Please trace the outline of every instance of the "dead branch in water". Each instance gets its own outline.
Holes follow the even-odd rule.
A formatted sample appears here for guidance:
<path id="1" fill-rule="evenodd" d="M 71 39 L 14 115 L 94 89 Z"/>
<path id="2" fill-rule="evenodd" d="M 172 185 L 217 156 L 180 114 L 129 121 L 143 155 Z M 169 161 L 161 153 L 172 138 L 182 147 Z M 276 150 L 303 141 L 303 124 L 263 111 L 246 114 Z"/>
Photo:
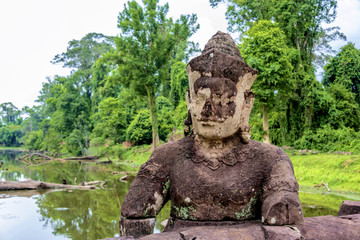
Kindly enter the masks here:
<path id="1" fill-rule="evenodd" d="M 322 181 L 322 183 L 327 189 L 329 193 L 331 191 L 329 187 L 328 188 L 328 184 Z"/>
<path id="2" fill-rule="evenodd" d="M 103 185 L 103 181 L 84 182 L 78 186 L 76 185 L 58 184 L 54 183 L 42 182 L 35 181 L 31 179 L 29 179 L 25 181 L 0 181 L 0 191 L 21 190 L 26 190 L 47 189 L 76 189 L 85 190 L 96 189 L 96 185 Z"/>
<path id="3" fill-rule="evenodd" d="M 30 161 L 31 157 L 36 156 L 42 158 L 40 159 L 50 160 L 48 161 L 55 160 L 74 160 L 78 161 L 85 160 L 95 160 L 99 158 L 98 156 L 87 156 L 75 157 L 59 158 L 55 158 L 39 153 L 32 153 L 28 154 L 18 158 L 18 160 L 27 162 Z"/>

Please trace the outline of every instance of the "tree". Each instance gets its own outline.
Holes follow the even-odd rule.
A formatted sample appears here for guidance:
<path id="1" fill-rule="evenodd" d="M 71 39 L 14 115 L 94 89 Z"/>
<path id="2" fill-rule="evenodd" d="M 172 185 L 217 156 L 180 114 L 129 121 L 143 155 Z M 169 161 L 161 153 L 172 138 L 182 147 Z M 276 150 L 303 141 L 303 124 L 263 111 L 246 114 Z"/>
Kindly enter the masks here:
<path id="1" fill-rule="evenodd" d="M 297 57 L 292 59 L 293 73 L 292 75 L 296 84 L 286 105 L 285 111 L 287 126 L 287 144 L 291 144 L 308 129 L 312 128 L 312 124 L 314 116 L 315 100 L 318 94 L 317 90 L 322 88 L 316 80 L 314 63 L 321 63 L 332 51 L 329 41 L 339 38 L 345 39 L 345 36 L 339 32 L 339 27 L 325 29 L 322 24 L 333 22 L 336 16 L 337 1 L 335 0 L 271 0 L 267 1 L 263 0 L 209 0 L 212 6 L 216 6 L 220 3 L 225 2 L 228 6 L 226 15 L 229 22 L 229 30 L 243 34 L 246 31 L 258 20 L 268 20 L 277 23 L 279 27 L 284 33 L 286 37 L 286 45 L 290 48 L 297 50 Z"/>
<path id="2" fill-rule="evenodd" d="M 180 102 L 185 100 L 185 93 L 188 88 L 189 88 L 188 83 L 188 79 L 186 69 L 186 64 L 182 62 L 177 62 L 171 66 L 171 75 L 170 94 L 170 98 L 175 108 L 177 107 Z"/>
<path id="3" fill-rule="evenodd" d="M 288 41 L 288 45 L 296 48 L 300 53 L 298 62 L 305 70 L 312 65 L 315 55 L 314 50 L 320 42 L 325 51 L 331 51 L 331 47 L 327 42 L 339 38 L 346 38 L 343 34 L 338 31 L 339 27 L 334 27 L 326 29 L 322 26 L 322 23 L 330 23 L 334 21 L 336 16 L 337 0 L 281 0 L 277 1 L 273 0 L 209 0 L 211 5 L 214 7 L 225 1 L 228 5 L 226 16 L 229 21 L 229 30 L 234 32 L 238 31 L 243 33 L 258 20 L 266 20 L 278 22 L 280 28 L 285 34 Z"/>
<path id="4" fill-rule="evenodd" d="M 255 107 L 262 109 L 263 119 L 264 142 L 270 143 L 269 129 L 268 124 L 268 112 L 274 105 L 277 99 L 284 101 L 288 98 L 288 94 L 294 86 L 294 82 L 291 75 L 293 67 L 291 64 L 291 58 L 296 56 L 286 44 L 286 39 L 284 34 L 280 29 L 277 24 L 266 20 L 260 20 L 253 25 L 244 35 L 240 46 L 240 50 L 245 61 L 251 66 L 259 71 L 257 78 L 252 88 L 256 96 Z"/>
<path id="5" fill-rule="evenodd" d="M 54 64 L 63 64 L 63 67 L 71 68 L 75 71 L 71 74 L 75 75 L 81 82 L 82 87 L 84 93 L 90 102 L 97 89 L 98 84 L 101 79 L 99 79 L 99 68 L 93 69 L 93 66 L 97 60 L 103 56 L 106 53 L 112 50 L 114 46 L 114 37 L 110 37 L 99 33 L 88 33 L 80 40 L 73 40 L 68 43 L 67 51 L 61 54 L 57 54 L 51 62 Z M 98 102 L 92 102 L 92 107 L 94 110 Z M 96 77 L 93 79 L 95 69 L 96 70 Z"/>
<path id="6" fill-rule="evenodd" d="M 93 131 L 93 136 L 96 137 L 110 140 L 117 144 L 125 140 L 126 130 L 127 126 L 126 113 L 126 106 L 122 105 L 120 99 L 116 99 L 112 97 L 102 100 L 98 106 L 99 110 L 92 118 L 96 119 L 96 124 Z"/>
<path id="7" fill-rule="evenodd" d="M 55 64 L 61 63 L 65 67 L 71 68 L 75 70 L 89 71 L 92 67 L 96 60 L 100 58 L 103 54 L 110 51 L 114 46 L 114 38 L 98 33 L 89 33 L 80 40 L 71 40 L 68 44 L 67 51 L 61 54 L 57 54 L 51 62 Z"/>
<path id="8" fill-rule="evenodd" d="M 169 8 L 168 4 L 161 6 L 158 5 L 159 0 L 142 0 L 143 7 L 135 1 L 130 1 L 124 5 L 124 10 L 119 14 L 118 21 L 118 27 L 121 31 L 120 35 L 116 39 L 116 51 L 113 59 L 117 66 L 118 80 L 126 87 L 131 88 L 138 94 L 146 97 L 150 111 L 152 130 L 152 140 L 153 148 L 156 148 L 158 132 L 158 125 L 156 109 L 156 95 L 165 81 L 169 78 L 170 61 L 174 56 L 176 47 L 180 44 L 187 43 L 189 37 L 194 34 L 199 27 L 196 23 L 197 18 L 196 15 L 187 16 L 181 15 L 179 19 L 174 22 L 172 18 L 166 18 Z"/>
<path id="9" fill-rule="evenodd" d="M 2 119 L 3 123 L 8 124 L 15 124 L 20 116 L 21 115 L 21 111 L 10 102 L 6 102 L 1 104 L 0 105 L 0 115 Z"/>
<path id="10" fill-rule="evenodd" d="M 356 100 L 359 105 L 360 103 L 360 71 L 359 73 L 360 65 L 360 50 L 355 48 L 354 43 L 349 43 L 342 48 L 324 67 L 324 72 L 323 83 L 326 87 L 336 83 L 344 85 L 349 91 L 355 94 Z"/>
<path id="11" fill-rule="evenodd" d="M 113 49 L 114 45 L 114 39 L 99 33 L 89 33 L 80 40 L 74 40 L 70 41 L 66 52 L 56 55 L 51 63 L 55 64 L 59 64 L 72 69 L 70 76 L 64 77 L 56 76 L 52 79 L 48 78 L 48 82 L 44 83 L 37 102 L 42 106 L 40 110 L 44 118 L 46 129 L 43 130 L 44 148 L 58 152 L 62 149 L 57 144 L 63 143 L 61 147 L 71 153 L 77 155 L 84 154 L 89 145 L 90 135 L 92 128 L 90 117 L 95 110 L 100 100 L 98 94 L 94 97 L 98 90 L 100 83 L 108 72 L 108 68 L 101 66 L 93 67 L 94 63 L 106 53 Z M 39 136 L 33 133 L 32 138 Z M 38 143 L 34 145 L 40 146 Z"/>

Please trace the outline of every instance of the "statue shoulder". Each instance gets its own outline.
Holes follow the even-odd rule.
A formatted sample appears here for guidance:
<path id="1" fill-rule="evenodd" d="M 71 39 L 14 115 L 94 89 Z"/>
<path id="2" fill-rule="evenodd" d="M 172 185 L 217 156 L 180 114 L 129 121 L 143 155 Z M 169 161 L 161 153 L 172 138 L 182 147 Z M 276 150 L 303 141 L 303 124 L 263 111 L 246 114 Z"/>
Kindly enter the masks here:
<path id="1" fill-rule="evenodd" d="M 248 144 L 249 144 L 249 148 L 254 152 L 254 154 L 263 159 L 270 162 L 285 161 L 291 162 L 287 154 L 280 148 L 274 145 L 260 142 L 254 140 L 250 140 Z"/>
<path id="2" fill-rule="evenodd" d="M 191 147 L 193 143 L 193 138 L 191 137 L 183 137 L 185 138 L 171 142 L 166 143 L 161 145 L 153 151 L 148 161 L 153 161 L 161 163 L 168 163 L 175 159 L 181 153 L 185 150 L 185 151 Z"/>

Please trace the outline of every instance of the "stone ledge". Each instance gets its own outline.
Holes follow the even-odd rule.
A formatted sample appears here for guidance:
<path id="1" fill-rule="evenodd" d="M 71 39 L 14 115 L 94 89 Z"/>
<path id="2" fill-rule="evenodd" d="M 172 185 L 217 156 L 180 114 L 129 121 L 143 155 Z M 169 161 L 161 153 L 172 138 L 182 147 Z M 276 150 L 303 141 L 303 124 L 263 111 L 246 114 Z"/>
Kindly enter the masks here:
<path id="1" fill-rule="evenodd" d="M 348 215 L 355 214 L 360 214 L 360 202 L 358 201 L 352 201 L 347 200 L 343 201 L 338 213 L 338 216 Z"/>
<path id="2" fill-rule="evenodd" d="M 196 224 L 203 224 L 203 226 L 190 227 L 189 224 L 193 221 L 184 221 L 180 220 L 175 231 L 149 235 L 139 239 L 144 240 L 211 240 L 215 239 L 220 240 L 301 240 L 311 239 L 322 240 L 356 240 L 360 239 L 360 214 L 355 214 L 338 217 L 332 216 L 310 217 L 304 219 L 304 224 L 293 226 L 274 226 L 264 225 L 257 221 L 252 221 L 236 223 L 230 221 L 226 222 L 219 226 L 220 222 L 196 222 Z M 129 240 L 133 238 L 122 237 L 117 240 Z"/>

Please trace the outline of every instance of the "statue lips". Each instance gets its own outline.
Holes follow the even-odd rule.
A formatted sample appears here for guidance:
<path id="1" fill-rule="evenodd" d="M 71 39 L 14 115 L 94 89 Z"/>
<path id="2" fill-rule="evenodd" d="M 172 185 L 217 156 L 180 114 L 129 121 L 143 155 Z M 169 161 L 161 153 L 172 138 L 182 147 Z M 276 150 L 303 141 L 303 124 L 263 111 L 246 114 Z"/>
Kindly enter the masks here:
<path id="1" fill-rule="evenodd" d="M 216 125 L 218 123 L 222 123 L 226 120 L 224 119 L 220 119 L 216 117 L 218 116 L 214 116 L 214 118 L 201 118 L 196 120 L 203 126 L 207 126 L 211 127 Z"/>

